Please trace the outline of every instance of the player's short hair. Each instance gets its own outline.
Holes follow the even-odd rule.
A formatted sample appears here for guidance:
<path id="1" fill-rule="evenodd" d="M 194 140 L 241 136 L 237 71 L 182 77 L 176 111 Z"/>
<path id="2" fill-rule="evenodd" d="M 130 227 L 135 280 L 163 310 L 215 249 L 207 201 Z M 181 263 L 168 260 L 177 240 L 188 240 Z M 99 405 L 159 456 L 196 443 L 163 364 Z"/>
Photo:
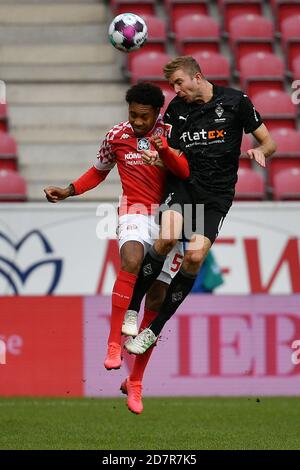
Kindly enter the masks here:
<path id="1" fill-rule="evenodd" d="M 163 70 L 165 78 L 169 80 L 172 74 L 178 70 L 182 70 L 189 74 L 192 77 L 194 77 L 196 73 L 202 73 L 199 65 L 197 61 L 191 56 L 180 56 L 170 61 L 165 65 Z"/>
<path id="2" fill-rule="evenodd" d="M 126 101 L 128 104 L 135 103 L 146 105 L 150 105 L 154 108 L 160 108 L 164 106 L 165 98 L 161 89 L 161 88 L 150 83 L 142 82 L 132 86 L 131 88 L 127 90 L 126 97 Z"/>

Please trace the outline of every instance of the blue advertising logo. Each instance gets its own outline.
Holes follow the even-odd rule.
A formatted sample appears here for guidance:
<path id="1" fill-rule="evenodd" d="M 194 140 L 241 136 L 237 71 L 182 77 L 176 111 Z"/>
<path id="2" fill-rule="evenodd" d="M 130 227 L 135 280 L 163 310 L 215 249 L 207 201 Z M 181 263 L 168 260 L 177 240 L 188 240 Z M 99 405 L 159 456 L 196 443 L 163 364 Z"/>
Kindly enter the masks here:
<path id="1" fill-rule="evenodd" d="M 0 231 L 0 294 L 4 295 L 8 292 L 1 292 L 3 289 L 3 279 L 11 294 L 22 295 L 23 289 L 29 281 L 32 274 L 43 267 L 47 267 L 51 268 L 53 272 L 49 271 L 39 279 L 38 285 L 33 293 L 37 290 L 39 294 L 45 295 L 49 295 L 53 294 L 59 282 L 62 272 L 63 260 L 55 257 L 53 248 L 42 232 L 38 230 L 32 230 L 25 235 L 16 243 L 7 235 Z M 10 252 L 13 256 L 8 256 Z M 24 263 L 28 265 L 25 268 Z M 45 277 L 47 278 L 45 283 Z M 27 294 L 32 292 L 26 292 Z"/>

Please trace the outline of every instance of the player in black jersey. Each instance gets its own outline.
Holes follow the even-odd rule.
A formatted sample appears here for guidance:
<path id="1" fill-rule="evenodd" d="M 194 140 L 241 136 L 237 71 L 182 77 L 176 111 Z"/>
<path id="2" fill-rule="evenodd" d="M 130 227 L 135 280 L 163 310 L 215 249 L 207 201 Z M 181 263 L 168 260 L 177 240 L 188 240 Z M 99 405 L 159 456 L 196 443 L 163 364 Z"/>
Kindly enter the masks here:
<path id="1" fill-rule="evenodd" d="M 137 354 L 142 354 L 154 343 L 167 320 L 172 316 L 191 290 L 200 267 L 217 236 L 234 197 L 243 132 L 252 133 L 260 145 L 247 151 L 247 156 L 265 168 L 265 159 L 275 152 L 276 146 L 261 118 L 247 95 L 241 91 L 212 84 L 205 79 L 197 62 L 190 56 L 183 56 L 170 61 L 164 68 L 165 77 L 174 88 L 177 95 L 170 103 L 166 111 L 164 120 L 172 126 L 167 144 L 162 138 L 156 138 L 155 145 L 162 159 L 171 152 L 179 164 L 181 152 L 185 155 L 189 165 L 189 178 L 184 181 L 170 175 L 167 181 L 164 210 L 162 214 L 160 237 L 147 254 L 141 267 L 129 309 L 138 312 L 143 297 L 159 274 L 167 254 L 181 236 L 182 230 L 186 236 L 186 218 L 185 209 L 188 205 L 193 208 L 190 223 L 193 232 L 185 238 L 190 239 L 181 268 L 172 281 L 158 315 L 149 328 L 145 329 L 134 339 L 129 340 L 125 346 L 128 351 Z M 203 210 L 204 218 L 197 216 L 197 207 Z"/>

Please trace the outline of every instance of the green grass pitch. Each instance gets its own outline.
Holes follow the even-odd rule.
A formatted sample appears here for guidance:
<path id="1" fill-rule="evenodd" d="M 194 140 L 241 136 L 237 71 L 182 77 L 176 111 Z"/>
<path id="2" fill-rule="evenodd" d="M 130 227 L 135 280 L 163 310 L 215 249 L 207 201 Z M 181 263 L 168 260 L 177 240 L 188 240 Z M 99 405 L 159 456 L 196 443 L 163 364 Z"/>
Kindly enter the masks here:
<path id="1" fill-rule="evenodd" d="M 144 398 L 144 413 L 138 416 L 130 413 L 125 405 L 125 399 L 102 399 L 84 398 L 80 399 L 26 398 L 0 398 L 1 425 L 0 430 L 0 449 L 87 449 L 110 450 L 163 450 L 242 449 L 300 449 L 300 399 L 295 397 L 257 398 L 253 397 L 233 398 L 171 397 L 173 398 Z"/>

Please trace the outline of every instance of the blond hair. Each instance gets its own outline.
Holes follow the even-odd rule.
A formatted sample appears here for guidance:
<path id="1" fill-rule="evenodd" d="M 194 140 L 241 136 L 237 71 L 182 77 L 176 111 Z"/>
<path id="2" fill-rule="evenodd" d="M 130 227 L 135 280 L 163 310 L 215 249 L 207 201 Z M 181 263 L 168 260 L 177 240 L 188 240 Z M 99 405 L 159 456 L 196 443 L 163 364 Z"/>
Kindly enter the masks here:
<path id="1" fill-rule="evenodd" d="M 167 80 L 169 80 L 171 76 L 176 71 L 181 69 L 188 73 L 191 77 L 194 77 L 196 73 L 202 73 L 199 65 L 197 61 L 191 56 L 180 56 L 170 61 L 165 65 L 163 69 L 164 75 Z"/>

